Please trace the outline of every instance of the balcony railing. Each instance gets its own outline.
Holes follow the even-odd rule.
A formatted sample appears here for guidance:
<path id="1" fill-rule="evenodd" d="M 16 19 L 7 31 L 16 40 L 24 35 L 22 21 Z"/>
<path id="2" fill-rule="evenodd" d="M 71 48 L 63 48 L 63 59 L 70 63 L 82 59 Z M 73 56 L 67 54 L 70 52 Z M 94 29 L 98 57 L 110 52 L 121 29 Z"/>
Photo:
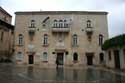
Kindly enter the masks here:
<path id="1" fill-rule="evenodd" d="M 36 29 L 36 27 L 31 27 L 31 25 L 28 29 L 29 33 L 35 33 Z"/>
<path id="2" fill-rule="evenodd" d="M 93 33 L 93 27 L 87 27 L 86 29 L 86 33 L 88 37 L 88 40 L 91 41 Z"/>
<path id="3" fill-rule="evenodd" d="M 58 28 L 54 27 L 56 28 L 52 28 L 52 32 L 69 32 L 70 30 L 70 28 Z"/>
<path id="4" fill-rule="evenodd" d="M 67 23 L 54 23 L 52 26 L 52 32 L 69 32 L 70 30 L 70 25 Z"/>
<path id="5" fill-rule="evenodd" d="M 87 35 L 92 35 L 93 33 L 93 28 L 91 27 L 87 27 L 86 30 Z"/>

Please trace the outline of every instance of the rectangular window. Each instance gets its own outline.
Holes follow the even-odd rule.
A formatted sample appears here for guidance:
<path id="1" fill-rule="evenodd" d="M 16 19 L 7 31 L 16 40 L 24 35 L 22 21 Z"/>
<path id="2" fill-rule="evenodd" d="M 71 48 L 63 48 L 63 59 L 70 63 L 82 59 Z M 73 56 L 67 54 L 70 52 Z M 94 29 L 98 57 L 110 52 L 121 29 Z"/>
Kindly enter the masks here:
<path id="1" fill-rule="evenodd" d="M 46 46 L 48 45 L 48 35 L 46 34 L 44 34 L 43 45 Z"/>
<path id="2" fill-rule="evenodd" d="M 76 34 L 74 34 L 73 36 L 73 40 L 72 43 L 73 41 L 73 46 L 77 46 L 78 44 L 78 40 L 77 42 L 78 39 Z"/>
<path id="3" fill-rule="evenodd" d="M 20 52 L 18 52 L 16 56 L 16 60 L 20 60 L 19 61 L 23 60 L 23 54 Z"/>
<path id="4" fill-rule="evenodd" d="M 110 52 L 109 50 L 108 55 L 109 60 L 111 60 L 111 50 Z"/>
<path id="5" fill-rule="evenodd" d="M 21 34 L 19 34 L 19 45 L 23 45 L 23 35 Z"/>

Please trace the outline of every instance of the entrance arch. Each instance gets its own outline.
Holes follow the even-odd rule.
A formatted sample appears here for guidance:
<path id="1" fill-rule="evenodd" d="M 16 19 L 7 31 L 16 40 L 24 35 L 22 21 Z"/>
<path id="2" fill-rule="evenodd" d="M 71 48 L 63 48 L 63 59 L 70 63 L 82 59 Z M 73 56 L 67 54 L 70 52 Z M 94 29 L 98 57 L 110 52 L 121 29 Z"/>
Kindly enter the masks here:
<path id="1" fill-rule="evenodd" d="M 75 53 L 73 55 L 73 60 L 74 62 L 78 62 L 78 55 L 79 54 Z"/>

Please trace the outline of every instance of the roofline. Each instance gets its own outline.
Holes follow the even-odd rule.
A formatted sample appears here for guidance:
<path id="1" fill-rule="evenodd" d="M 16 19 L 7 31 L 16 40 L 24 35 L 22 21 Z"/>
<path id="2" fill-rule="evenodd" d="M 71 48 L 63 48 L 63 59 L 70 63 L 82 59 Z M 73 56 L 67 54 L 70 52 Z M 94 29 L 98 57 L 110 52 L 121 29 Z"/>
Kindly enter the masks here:
<path id="1" fill-rule="evenodd" d="M 4 13 L 11 17 L 12 17 L 9 13 L 0 6 L 0 10 Z"/>
<path id="2" fill-rule="evenodd" d="M 15 12 L 16 15 L 29 15 L 42 14 L 92 14 L 103 15 L 107 15 L 108 13 L 109 12 L 101 11 L 18 11 L 20 12 Z"/>

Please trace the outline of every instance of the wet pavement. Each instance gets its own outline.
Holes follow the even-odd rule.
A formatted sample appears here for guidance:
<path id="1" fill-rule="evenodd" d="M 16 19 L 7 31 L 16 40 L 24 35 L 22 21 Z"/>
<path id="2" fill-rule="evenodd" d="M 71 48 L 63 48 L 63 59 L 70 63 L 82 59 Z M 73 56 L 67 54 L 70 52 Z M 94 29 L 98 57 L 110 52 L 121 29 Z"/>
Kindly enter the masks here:
<path id="1" fill-rule="evenodd" d="M 125 83 L 125 75 L 121 74 L 123 73 L 115 72 L 113 70 L 113 72 L 105 70 L 105 69 L 96 68 L 92 67 L 84 68 L 66 68 L 60 67 L 56 69 L 57 68 L 42 68 L 34 66 L 15 66 L 11 64 L 12 65 L 6 65 L 0 64 L 0 83 Z"/>

